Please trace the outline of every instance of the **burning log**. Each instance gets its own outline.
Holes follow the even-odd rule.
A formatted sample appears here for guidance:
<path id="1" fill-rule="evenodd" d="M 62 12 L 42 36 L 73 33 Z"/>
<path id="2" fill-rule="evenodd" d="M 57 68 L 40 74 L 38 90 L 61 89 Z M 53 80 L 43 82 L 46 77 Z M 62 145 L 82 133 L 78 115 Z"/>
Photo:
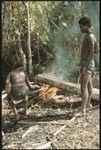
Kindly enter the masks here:
<path id="1" fill-rule="evenodd" d="M 80 87 L 80 85 L 78 84 L 67 82 L 58 81 L 53 79 L 51 79 L 47 77 L 42 75 L 38 75 L 36 78 L 37 81 L 51 85 L 57 88 L 61 89 L 70 93 L 76 94 L 79 95 L 81 94 Z M 99 101 L 99 89 L 93 88 L 92 100 L 93 99 Z"/>
<path id="2" fill-rule="evenodd" d="M 55 96 L 58 89 L 57 88 L 52 86 L 48 84 L 43 84 L 40 89 L 39 91 L 39 95 L 38 95 L 40 99 L 44 99 L 42 100 L 46 101 L 54 97 Z"/>

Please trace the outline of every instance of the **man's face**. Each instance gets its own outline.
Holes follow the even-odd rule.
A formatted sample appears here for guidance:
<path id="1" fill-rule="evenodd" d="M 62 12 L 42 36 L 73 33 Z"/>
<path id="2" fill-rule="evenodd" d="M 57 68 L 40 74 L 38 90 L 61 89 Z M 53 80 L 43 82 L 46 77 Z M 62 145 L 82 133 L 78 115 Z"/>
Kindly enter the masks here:
<path id="1" fill-rule="evenodd" d="M 79 24 L 80 30 L 82 33 L 86 33 L 88 29 L 88 27 L 89 26 L 85 25 L 80 24 L 80 26 Z"/>

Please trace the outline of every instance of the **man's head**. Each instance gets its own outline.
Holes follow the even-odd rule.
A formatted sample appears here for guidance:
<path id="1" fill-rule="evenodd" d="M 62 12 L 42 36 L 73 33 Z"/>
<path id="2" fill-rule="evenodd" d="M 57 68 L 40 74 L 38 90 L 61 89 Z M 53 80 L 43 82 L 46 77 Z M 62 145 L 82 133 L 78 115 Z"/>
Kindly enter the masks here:
<path id="1" fill-rule="evenodd" d="M 83 33 L 87 33 L 91 27 L 91 19 L 88 17 L 85 16 L 79 19 L 81 20 L 78 21 L 80 28 L 81 32 Z"/>
<path id="2" fill-rule="evenodd" d="M 14 69 L 22 68 L 23 66 L 23 64 L 19 62 L 20 63 L 17 63 L 14 67 Z"/>

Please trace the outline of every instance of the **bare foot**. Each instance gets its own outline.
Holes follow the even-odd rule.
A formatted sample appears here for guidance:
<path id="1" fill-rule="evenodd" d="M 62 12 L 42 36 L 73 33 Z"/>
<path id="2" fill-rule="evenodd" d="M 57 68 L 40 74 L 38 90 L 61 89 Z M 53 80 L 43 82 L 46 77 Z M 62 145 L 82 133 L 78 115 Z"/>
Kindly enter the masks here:
<path id="1" fill-rule="evenodd" d="M 84 110 L 78 110 L 78 111 L 74 113 L 74 115 L 75 117 L 84 116 L 86 115 L 86 111 Z"/>
<path id="2" fill-rule="evenodd" d="M 89 108 L 87 109 L 94 107 L 90 104 L 87 104 L 86 108 Z"/>
<path id="3" fill-rule="evenodd" d="M 17 121 L 20 117 L 18 114 L 14 116 L 16 117 Z"/>

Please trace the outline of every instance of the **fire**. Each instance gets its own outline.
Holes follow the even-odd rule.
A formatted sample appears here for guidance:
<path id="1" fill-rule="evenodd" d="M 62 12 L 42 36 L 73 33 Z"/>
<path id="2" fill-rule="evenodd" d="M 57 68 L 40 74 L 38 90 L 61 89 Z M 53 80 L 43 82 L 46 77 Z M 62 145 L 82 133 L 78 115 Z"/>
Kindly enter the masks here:
<path id="1" fill-rule="evenodd" d="M 54 96 L 55 96 L 58 89 L 57 88 L 47 84 L 43 84 L 40 89 L 39 96 L 40 98 L 46 101 L 49 100 Z"/>

